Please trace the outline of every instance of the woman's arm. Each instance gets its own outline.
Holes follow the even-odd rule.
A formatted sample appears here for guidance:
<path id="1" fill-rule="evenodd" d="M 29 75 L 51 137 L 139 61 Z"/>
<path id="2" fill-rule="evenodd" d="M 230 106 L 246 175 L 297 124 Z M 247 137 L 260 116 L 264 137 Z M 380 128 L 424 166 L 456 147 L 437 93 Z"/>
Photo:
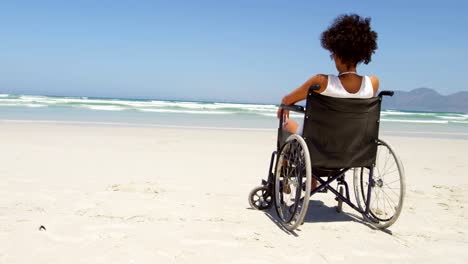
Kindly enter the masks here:
<path id="1" fill-rule="evenodd" d="M 321 93 L 326 89 L 327 83 L 328 80 L 326 75 L 320 74 L 314 76 L 308 80 L 302 85 L 287 95 L 283 97 L 282 101 L 281 102 L 282 104 L 291 105 L 306 99 L 309 88 L 313 85 L 319 85 L 320 89 L 315 92 L 320 93 Z"/>
<path id="2" fill-rule="evenodd" d="M 290 105 L 294 104 L 298 102 L 306 99 L 309 88 L 313 85 L 319 85 L 320 89 L 314 92 L 321 93 L 325 90 L 327 85 L 328 79 L 327 75 L 319 74 L 314 76 L 308 80 L 302 85 L 290 93 L 283 97 L 281 104 Z M 281 108 L 282 107 L 280 107 L 277 114 L 278 118 L 280 118 Z M 288 111 L 284 111 L 285 118 L 289 116 L 289 112 Z"/>
<path id="3" fill-rule="evenodd" d="M 306 81 L 305 83 L 295 90 L 283 97 L 283 100 L 281 100 L 281 103 L 287 105 L 291 105 L 303 100 L 307 99 L 307 93 L 312 85 L 319 85 L 320 89 L 314 92 L 321 93 L 327 88 L 328 77 L 322 74 L 318 74 Z"/>
<path id="4" fill-rule="evenodd" d="M 369 76 L 370 80 L 371 80 L 372 86 L 374 90 L 374 96 L 376 96 L 379 88 L 379 79 L 375 76 Z"/>

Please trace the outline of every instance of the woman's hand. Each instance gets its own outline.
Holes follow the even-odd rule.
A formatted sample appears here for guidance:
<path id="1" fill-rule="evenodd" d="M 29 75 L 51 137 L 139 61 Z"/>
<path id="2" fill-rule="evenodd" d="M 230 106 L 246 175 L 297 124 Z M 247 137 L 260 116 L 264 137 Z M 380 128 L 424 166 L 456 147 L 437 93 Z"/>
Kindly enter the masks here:
<path id="1" fill-rule="evenodd" d="M 285 121 L 289 119 L 289 110 L 284 110 L 283 113 L 283 120 Z M 280 107 L 279 106 L 277 113 L 277 118 L 280 119 L 281 115 L 282 108 Z"/>
<path id="2" fill-rule="evenodd" d="M 289 118 L 289 110 L 284 110 L 283 113 L 283 121 L 286 122 Z M 287 96 L 284 96 L 281 102 L 281 104 L 288 105 L 287 102 Z M 279 118 L 280 120 L 282 108 L 280 107 L 279 107 L 277 113 L 278 120 Z"/>

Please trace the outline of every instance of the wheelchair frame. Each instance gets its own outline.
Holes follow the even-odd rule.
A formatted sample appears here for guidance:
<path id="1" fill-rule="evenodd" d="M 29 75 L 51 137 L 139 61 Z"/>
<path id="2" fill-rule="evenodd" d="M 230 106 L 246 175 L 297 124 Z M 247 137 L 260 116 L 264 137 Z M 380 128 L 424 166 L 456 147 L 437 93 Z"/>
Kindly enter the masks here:
<path id="1" fill-rule="evenodd" d="M 404 190 L 404 172 L 401 163 L 389 146 L 383 141 L 379 139 L 377 145 L 383 145 L 389 149 L 396 160 L 399 172 L 400 180 L 403 183 L 399 202 L 400 208 L 396 212 L 396 218 L 389 224 L 382 224 L 372 212 L 371 207 L 372 189 L 375 185 L 374 176 L 374 166 L 366 167 L 361 168 L 361 185 L 364 168 L 369 169 L 367 193 L 363 206 L 360 202 L 358 197 L 356 197 L 357 205 L 351 200 L 349 186 L 345 179 L 345 173 L 354 168 L 342 168 L 338 170 L 329 170 L 335 172 L 329 176 L 318 175 L 311 170 L 311 178 L 316 179 L 319 184 L 316 188 L 310 190 L 310 195 L 307 195 L 307 198 L 319 192 L 325 192 L 328 190 L 335 195 L 338 202 L 337 211 L 341 212 L 341 204 L 344 202 L 363 216 L 369 222 L 379 228 L 386 228 L 392 224 L 398 217 L 403 204 Z M 272 151 L 267 180 L 262 180 L 262 186 L 256 188 L 249 194 L 249 201 L 252 207 L 259 209 L 266 209 L 270 207 L 273 201 L 276 205 L 275 179 L 275 174 L 277 171 L 273 172 L 273 165 L 278 163 L 278 156 L 285 145 L 281 145 L 281 140 L 285 131 L 282 129 L 284 113 L 285 110 L 306 114 L 305 107 L 294 105 L 285 105 L 281 104 L 281 114 L 279 122 L 277 145 L 276 151 Z M 378 96 L 380 101 L 385 96 L 393 96 L 394 91 L 381 91 Z M 255 204 L 253 198 L 260 189 L 262 194 L 258 198 L 265 204 Z M 291 226 L 286 225 L 285 228 L 291 231 L 303 222 L 303 219 L 298 219 L 299 222 Z M 310 93 L 319 88 L 318 86 L 312 86 L 309 91 Z M 336 180 L 338 184 L 336 189 L 330 185 Z M 325 180 L 321 177 L 329 177 Z M 276 210 L 279 216 L 278 207 Z M 355 186 L 355 194 L 357 195 Z M 345 191 L 343 194 L 343 187 Z M 364 192 L 362 194 L 364 198 Z"/>

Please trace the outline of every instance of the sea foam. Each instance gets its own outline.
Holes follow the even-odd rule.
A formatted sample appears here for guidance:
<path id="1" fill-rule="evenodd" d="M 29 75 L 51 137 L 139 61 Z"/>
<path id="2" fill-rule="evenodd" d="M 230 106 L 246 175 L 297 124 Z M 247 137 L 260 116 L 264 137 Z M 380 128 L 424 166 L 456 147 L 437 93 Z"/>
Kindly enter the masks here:
<path id="1" fill-rule="evenodd" d="M 199 102 L 164 100 L 149 100 L 106 98 L 78 97 L 44 96 L 36 95 L 24 95 L 0 94 L 0 107 L 9 107 L 31 109 L 35 108 L 42 109 L 49 109 L 52 111 L 60 111 L 61 108 L 76 109 L 80 111 L 95 111 L 114 112 L 131 111 L 145 115 L 171 114 L 186 115 L 214 115 L 221 116 L 226 115 L 226 119 L 235 116 L 239 119 L 246 117 L 250 117 L 268 121 L 277 117 L 278 106 L 271 104 L 255 104 L 220 102 Z M 456 124 L 463 125 L 468 123 L 468 113 L 462 113 L 413 112 L 409 111 L 388 110 L 381 111 L 382 122 L 395 123 L 436 124 L 444 125 L 449 124 Z M 290 117 L 299 120 L 303 119 L 304 115 L 299 113 L 290 112 Z"/>

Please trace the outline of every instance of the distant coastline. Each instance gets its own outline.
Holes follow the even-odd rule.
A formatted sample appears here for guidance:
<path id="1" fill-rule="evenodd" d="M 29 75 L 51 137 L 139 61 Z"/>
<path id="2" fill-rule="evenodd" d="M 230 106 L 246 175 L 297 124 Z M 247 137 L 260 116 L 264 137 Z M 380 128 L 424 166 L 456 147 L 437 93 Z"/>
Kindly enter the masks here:
<path id="1" fill-rule="evenodd" d="M 388 97 L 383 100 L 383 109 L 390 110 L 412 111 L 431 112 L 440 112 L 463 113 L 468 113 L 468 91 L 463 91 L 448 95 L 442 95 L 433 89 L 425 88 L 420 88 L 409 91 L 395 91 L 394 97 Z"/>

